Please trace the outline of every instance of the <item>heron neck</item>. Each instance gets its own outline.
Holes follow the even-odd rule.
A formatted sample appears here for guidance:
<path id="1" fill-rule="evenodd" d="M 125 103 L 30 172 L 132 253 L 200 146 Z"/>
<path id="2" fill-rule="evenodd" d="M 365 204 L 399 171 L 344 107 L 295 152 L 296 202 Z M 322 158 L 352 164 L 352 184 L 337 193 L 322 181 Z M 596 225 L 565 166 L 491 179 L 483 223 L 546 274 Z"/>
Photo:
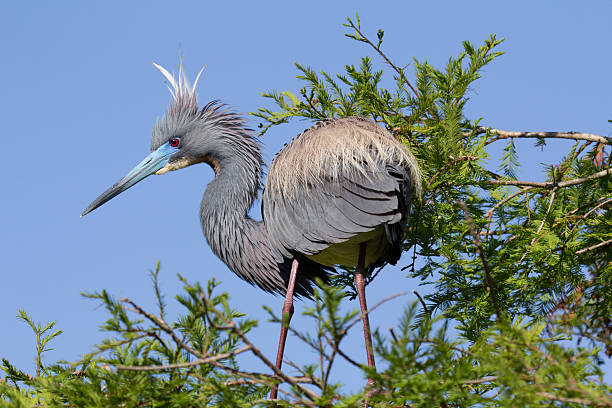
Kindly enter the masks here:
<path id="1" fill-rule="evenodd" d="M 237 247 L 243 246 L 244 236 L 249 234 L 262 221 L 255 221 L 248 214 L 257 196 L 261 183 L 261 164 L 255 160 L 245 161 L 234 157 L 230 160 L 219 161 L 215 168 L 216 176 L 207 186 L 201 201 L 200 214 L 203 232 L 213 252 L 233 270 L 235 270 L 230 263 L 229 254 L 235 252 Z"/>

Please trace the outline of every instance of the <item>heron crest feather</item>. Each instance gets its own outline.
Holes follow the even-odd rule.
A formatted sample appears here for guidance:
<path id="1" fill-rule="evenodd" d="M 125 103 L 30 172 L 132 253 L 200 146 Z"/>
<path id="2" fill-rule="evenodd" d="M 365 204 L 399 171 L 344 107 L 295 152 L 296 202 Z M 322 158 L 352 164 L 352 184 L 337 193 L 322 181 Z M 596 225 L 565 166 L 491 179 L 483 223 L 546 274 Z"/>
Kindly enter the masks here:
<path id="1" fill-rule="evenodd" d="M 196 77 L 193 85 L 191 85 L 186 75 L 181 61 L 179 65 L 179 71 L 176 76 L 172 74 L 162 66 L 152 61 L 153 66 L 159 70 L 168 82 L 167 86 L 174 100 L 174 104 L 170 105 L 169 109 L 178 108 L 186 109 L 187 108 L 197 109 L 196 90 L 197 84 L 203 71 L 205 66 L 201 68 Z"/>

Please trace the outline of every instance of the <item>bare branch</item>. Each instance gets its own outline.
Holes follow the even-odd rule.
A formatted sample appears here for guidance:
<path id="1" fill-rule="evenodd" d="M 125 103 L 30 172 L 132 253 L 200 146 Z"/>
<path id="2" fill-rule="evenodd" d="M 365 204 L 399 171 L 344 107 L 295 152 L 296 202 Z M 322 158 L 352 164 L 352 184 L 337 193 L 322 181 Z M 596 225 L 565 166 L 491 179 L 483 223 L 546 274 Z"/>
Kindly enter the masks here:
<path id="1" fill-rule="evenodd" d="M 598 398 L 598 401 L 594 401 L 589 399 L 575 398 L 571 398 L 558 396 L 548 392 L 538 392 L 538 396 L 539 395 L 545 398 L 555 401 L 574 403 L 583 405 L 590 406 L 594 403 L 600 406 L 612 407 L 612 402 L 602 400 Z"/>
<path id="2" fill-rule="evenodd" d="M 498 185 L 532 186 L 531 187 L 551 189 L 556 188 L 562 188 L 571 186 L 612 175 L 612 168 L 609 168 L 590 175 L 586 177 L 568 180 L 556 183 L 557 182 L 533 182 L 529 181 L 507 180 L 490 180 L 484 181 L 484 183 Z"/>
<path id="3" fill-rule="evenodd" d="M 363 35 L 360 29 L 350 20 L 348 20 L 350 25 L 366 43 L 376 50 L 380 56 L 382 56 L 386 63 L 394 69 L 406 83 L 410 88 L 415 95 L 415 96 L 419 97 L 419 93 L 412 85 L 405 76 L 402 69 L 399 68 L 389 60 L 389 58 L 384 54 L 380 48 L 372 43 L 367 37 Z"/>
<path id="4" fill-rule="evenodd" d="M 204 359 L 208 357 L 207 356 L 196 350 L 191 347 L 185 343 L 177 336 L 172 328 L 164 321 L 147 312 L 128 298 L 123 298 L 121 302 L 130 304 L 136 311 L 138 313 L 144 316 L 157 326 L 170 335 L 177 345 L 183 348 L 190 353 L 200 359 Z"/>
<path id="5" fill-rule="evenodd" d="M 592 246 L 587 248 L 582 249 L 576 252 L 576 254 L 580 254 L 599 248 L 607 245 L 612 244 L 612 239 L 608 239 L 610 240 L 607 240 Z"/>
<path id="6" fill-rule="evenodd" d="M 408 292 L 400 292 L 395 294 L 388 297 L 384 298 L 373 306 L 367 310 L 362 314 L 367 315 L 383 304 L 398 297 L 403 296 L 408 294 Z M 351 329 L 354 325 L 361 321 L 362 315 L 360 314 L 359 316 L 354 319 L 351 323 L 347 325 L 346 329 L 344 329 L 344 333 Z"/>
<path id="7" fill-rule="evenodd" d="M 216 361 L 212 361 L 211 364 L 218 368 L 233 374 L 237 376 L 250 379 L 256 383 L 269 382 L 275 382 L 283 381 L 283 379 L 275 375 L 271 375 L 262 373 L 242 371 L 234 368 L 223 365 Z M 288 376 L 293 382 L 298 383 L 302 383 L 311 384 L 316 386 L 318 385 L 316 380 L 306 376 Z M 200 377 L 194 374 L 195 377 L 200 378 Z M 204 378 L 201 379 L 205 380 Z"/>
<path id="8" fill-rule="evenodd" d="M 487 376 L 489 377 L 485 377 L 478 379 L 462 381 L 461 383 L 464 384 L 479 384 L 496 381 L 498 380 L 498 376 Z"/>
<path id="9" fill-rule="evenodd" d="M 341 350 L 339 346 L 339 342 L 335 343 L 330 340 L 329 338 L 325 337 L 325 338 L 327 342 L 332 348 L 335 352 L 336 352 L 348 362 L 354 366 L 357 367 L 361 367 L 361 364 L 360 364 L 348 356 L 345 352 Z M 341 338 L 343 337 L 345 333 L 341 333 Z"/>
<path id="10" fill-rule="evenodd" d="M 205 298 L 204 293 L 200 293 L 201 300 L 203 301 L 207 309 L 212 310 L 226 325 L 227 329 L 232 331 L 241 339 L 243 343 L 250 347 L 250 350 L 267 366 L 279 377 L 297 388 L 307 396 L 310 400 L 314 400 L 319 397 L 317 394 L 294 381 L 263 355 L 259 349 L 253 345 L 237 326 L 234 321 L 228 319 Z"/>
<path id="11" fill-rule="evenodd" d="M 425 313 L 428 314 L 429 314 L 429 312 L 426 304 L 420 294 L 415 290 L 413 290 L 413 293 L 417 296 L 423 307 Z"/>
<path id="12" fill-rule="evenodd" d="M 606 137 L 594 134 L 573 131 L 565 132 L 530 132 L 510 131 L 488 128 L 480 126 L 475 129 L 475 134 L 489 133 L 496 136 L 486 141 L 485 146 L 498 140 L 513 138 L 554 138 L 580 140 L 584 140 L 592 142 L 602 143 L 608 145 L 612 144 L 612 140 Z"/>
<path id="13" fill-rule="evenodd" d="M 203 359 L 199 359 L 191 362 L 178 363 L 159 366 L 125 366 L 119 365 L 115 366 L 116 370 L 137 371 L 156 371 L 170 369 L 183 368 L 196 366 L 204 364 L 207 364 L 225 359 L 242 353 L 251 349 L 251 346 L 244 346 L 231 352 L 219 354 L 214 356 Z"/>
<path id="14" fill-rule="evenodd" d="M 581 223 L 585 220 L 593 213 L 605 205 L 611 202 L 612 202 L 612 198 L 608 198 L 594 207 L 589 210 L 588 212 L 581 216 L 580 217 L 578 222 L 574 225 L 572 229 L 572 230 L 566 235 L 571 236 L 573 233 Z M 570 216 L 569 212 L 566 216 Z M 577 209 L 572 212 L 575 212 L 579 209 Z"/>
<path id="15" fill-rule="evenodd" d="M 502 205 L 519 195 L 535 188 L 536 187 L 530 186 L 516 192 L 501 200 L 490 209 L 484 217 L 488 218 L 492 217 L 494 211 Z"/>
<path id="16" fill-rule="evenodd" d="M 461 161 L 470 160 L 478 160 L 479 158 L 475 156 L 464 155 L 466 156 L 461 156 L 457 158 L 452 158 L 454 157 L 450 156 L 451 162 L 445 165 L 432 176 L 429 181 L 427 185 L 427 188 L 429 188 L 438 176 L 446 170 L 451 167 L 457 163 Z"/>
<path id="17" fill-rule="evenodd" d="M 545 224 L 553 204 L 554 200 L 556 196 L 557 189 L 553 189 L 546 212 L 535 234 L 530 243 L 528 248 L 530 248 L 539 241 L 542 236 L 539 235 L 543 228 Z M 530 251 L 526 250 L 521 257 L 518 262 L 520 265 Z"/>

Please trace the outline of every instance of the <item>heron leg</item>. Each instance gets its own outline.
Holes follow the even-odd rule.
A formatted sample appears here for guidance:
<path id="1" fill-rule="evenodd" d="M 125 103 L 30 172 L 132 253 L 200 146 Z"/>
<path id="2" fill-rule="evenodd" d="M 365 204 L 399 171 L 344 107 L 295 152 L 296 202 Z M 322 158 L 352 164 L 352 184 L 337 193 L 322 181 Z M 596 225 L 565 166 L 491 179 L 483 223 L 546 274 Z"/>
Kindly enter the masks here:
<path id="1" fill-rule="evenodd" d="M 294 312 L 293 301 L 293 297 L 296 277 L 299 262 L 297 258 L 293 258 L 292 266 L 288 286 L 286 295 L 282 310 L 282 316 L 280 337 L 278 347 L 276 362 L 276 366 L 279 370 L 281 368 L 285 345 L 289 327 L 290 321 Z M 271 391 L 270 395 L 270 399 L 277 399 L 278 390 L 278 386 L 274 386 Z"/>
<path id="2" fill-rule="evenodd" d="M 368 366 L 371 368 L 375 369 L 375 363 L 372 342 L 371 332 L 369 322 L 369 317 L 367 311 L 367 304 L 365 294 L 365 276 L 364 269 L 367 243 L 360 243 L 360 245 L 358 262 L 355 271 L 354 282 L 360 302 L 361 312 L 361 317 L 363 326 Z M 371 389 L 374 384 L 373 379 L 368 379 L 366 388 Z"/>

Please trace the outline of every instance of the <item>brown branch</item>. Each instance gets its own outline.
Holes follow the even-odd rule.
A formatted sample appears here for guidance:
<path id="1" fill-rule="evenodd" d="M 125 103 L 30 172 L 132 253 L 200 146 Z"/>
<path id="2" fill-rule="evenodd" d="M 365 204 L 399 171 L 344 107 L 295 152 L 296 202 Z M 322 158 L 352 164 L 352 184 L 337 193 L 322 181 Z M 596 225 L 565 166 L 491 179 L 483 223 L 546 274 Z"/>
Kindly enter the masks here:
<path id="1" fill-rule="evenodd" d="M 249 384 L 260 385 L 261 383 L 260 381 L 251 379 L 243 379 L 241 380 L 230 380 L 225 383 L 226 386 L 233 386 L 238 385 Z M 291 377 L 296 383 L 313 384 L 314 386 L 313 380 L 305 376 L 299 377 Z M 270 379 L 278 380 L 278 377 L 270 376 Z"/>
<path id="2" fill-rule="evenodd" d="M 400 292 L 395 294 L 388 297 L 384 298 L 373 306 L 364 312 L 363 315 L 369 315 L 373 311 L 383 304 L 398 297 L 403 296 L 408 294 L 408 292 Z M 352 328 L 356 324 L 361 321 L 362 316 L 360 313 L 359 316 L 350 323 L 347 326 L 341 334 L 342 335 Z"/>
<path id="3" fill-rule="evenodd" d="M 485 216 L 485 218 L 491 218 L 493 214 L 494 211 L 502 205 L 519 195 L 528 191 L 535 188 L 535 187 L 530 186 L 532 187 L 527 187 L 512 194 L 505 198 L 501 200 L 490 209 Z"/>
<path id="4" fill-rule="evenodd" d="M 535 234 L 539 234 L 543 228 L 543 227 L 552 207 L 554 200 L 556 196 L 556 190 L 553 190 L 551 195 L 550 198 L 548 207 L 540 225 L 539 226 Z M 534 245 L 535 237 L 532 241 L 530 245 Z"/>
<path id="5" fill-rule="evenodd" d="M 318 116 L 319 114 L 319 118 L 322 119 L 326 117 L 325 115 L 316 108 L 315 104 L 316 103 L 318 103 L 317 99 L 315 97 L 314 102 L 315 102 L 314 104 L 313 101 L 311 98 L 311 97 L 307 97 L 304 89 L 304 92 L 302 92 L 302 96 L 307 100 L 309 105 Z M 312 90 L 311 92 L 311 96 L 312 96 Z"/>
<path id="6" fill-rule="evenodd" d="M 538 235 L 542 230 L 546 222 L 548 216 L 552 207 L 556 194 L 557 190 L 553 189 L 546 212 L 535 234 L 530 243 L 528 248 L 530 248 L 540 240 L 542 236 Z M 520 265 L 527 255 L 529 251 L 527 249 L 519 260 L 517 264 Z"/>
<path id="7" fill-rule="evenodd" d="M 438 340 L 424 339 L 407 339 L 406 341 L 414 343 L 424 343 L 438 345 L 442 342 Z M 473 353 L 467 350 L 454 346 L 450 346 L 444 342 L 444 346 L 449 348 L 462 354 L 466 354 L 472 356 L 473 356 Z"/>
<path id="8" fill-rule="evenodd" d="M 227 330 L 231 330 L 235 334 L 241 339 L 243 343 L 250 347 L 251 351 L 280 378 L 294 386 L 306 395 L 310 400 L 314 400 L 318 398 L 317 394 L 307 388 L 303 387 L 288 376 L 274 364 L 264 356 L 262 352 L 249 341 L 242 331 L 238 328 L 233 320 L 229 320 L 205 298 L 204 293 L 200 293 L 200 297 L 206 307 L 207 310 L 211 310 L 226 324 Z M 209 323 L 214 326 L 214 324 L 209 318 Z"/>
<path id="9" fill-rule="evenodd" d="M 398 339 L 395 334 L 392 326 L 388 328 L 390 329 L 389 330 L 390 334 L 392 337 L 395 343 L 398 343 Z"/>
<path id="10" fill-rule="evenodd" d="M 612 243 L 612 239 L 609 239 L 609 240 L 601 242 L 597 244 L 587 248 L 582 249 L 576 252 L 576 254 L 581 254 L 610 244 Z"/>
<path id="11" fill-rule="evenodd" d="M 500 378 L 497 376 L 488 376 L 490 377 L 485 377 L 478 379 L 462 381 L 461 384 L 479 384 L 496 381 Z"/>
<path id="12" fill-rule="evenodd" d="M 502 317 L 497 300 L 497 292 L 490 274 L 490 267 L 486 258 L 477 233 L 474 228 L 472 220 L 465 202 L 459 201 L 458 203 L 463 210 L 465 219 L 477 250 L 477 252 L 482 262 L 489 295 L 491 299 L 492 305 L 496 313 L 498 322 Z"/>
<path id="13" fill-rule="evenodd" d="M 572 398 L 557 396 L 551 393 L 547 392 L 538 392 L 537 394 L 543 397 L 551 400 L 563 402 L 574 403 L 583 405 L 590 406 L 594 403 L 600 406 L 612 407 L 612 402 L 603 400 L 602 401 L 599 397 L 597 402 L 589 399 L 576 398 Z"/>
<path id="14" fill-rule="evenodd" d="M 461 161 L 470 160 L 478 160 L 479 158 L 475 156 L 464 155 L 466 156 L 461 156 L 457 158 L 454 158 L 451 156 L 448 157 L 453 161 L 445 165 L 432 176 L 429 181 L 427 185 L 427 188 L 429 188 L 436 178 L 443 172 L 457 163 Z"/>
<path id="15" fill-rule="evenodd" d="M 348 362 L 354 366 L 357 367 L 361 367 L 361 364 L 360 364 L 348 356 L 345 352 L 341 350 L 339 346 L 339 342 L 343 337 L 346 332 L 342 333 L 340 333 L 340 338 L 338 342 L 332 342 L 326 335 L 325 338 L 327 342 L 332 348 L 335 352 L 336 352 Z"/>
<path id="16" fill-rule="evenodd" d="M 570 216 L 594 204 L 599 203 L 601 204 L 599 204 L 584 215 L 580 216 L 580 218 L 585 218 L 589 216 L 592 211 L 597 209 L 611 201 L 612 201 L 612 198 L 609 197 L 609 193 L 601 197 L 586 204 L 580 207 L 574 209 L 567 213 L 566 216 Z M 606 200 L 602 203 L 601 202 L 602 200 Z"/>
<path id="17" fill-rule="evenodd" d="M 231 352 L 229 352 L 202 359 L 200 359 L 190 362 L 179 363 L 157 366 L 125 366 L 119 365 L 115 366 L 116 370 L 137 371 L 156 371 L 170 369 L 183 368 L 196 366 L 200 365 L 207 364 L 228 358 L 242 353 L 251 349 L 251 346 L 244 346 Z"/>
<path id="18" fill-rule="evenodd" d="M 211 364 L 218 368 L 240 377 L 248 378 L 256 382 L 275 382 L 282 381 L 283 379 L 275 375 L 253 372 L 242 371 L 234 368 L 223 365 L 216 361 L 211 362 Z M 306 376 L 288 376 L 293 382 L 298 383 L 303 383 L 307 384 L 318 385 L 316 381 L 310 377 Z M 199 377 L 195 373 L 194 376 Z"/>
<path id="19" fill-rule="evenodd" d="M 196 350 L 191 347 L 183 342 L 175 333 L 173 329 L 164 321 L 147 312 L 135 303 L 128 298 L 120 299 L 121 302 L 130 304 L 136 311 L 138 313 L 144 316 L 172 337 L 176 344 L 200 359 L 204 359 L 208 357 L 207 356 Z"/>
<path id="20" fill-rule="evenodd" d="M 429 312 L 426 304 L 420 294 L 415 290 L 413 290 L 413 293 L 417 296 L 423 307 L 425 313 L 428 314 L 429 314 Z"/>
<path id="21" fill-rule="evenodd" d="M 363 41 L 364 41 L 377 51 L 380 56 L 382 56 L 386 63 L 392 67 L 400 76 L 406 83 L 417 97 L 419 97 L 419 93 L 412 85 L 408 80 L 403 72 L 403 70 L 399 68 L 389 60 L 389 58 L 381 51 L 379 47 L 373 44 L 367 37 L 363 35 L 360 29 L 349 19 L 350 26 L 357 32 Z"/>
<path id="22" fill-rule="evenodd" d="M 496 136 L 486 141 L 485 146 L 498 140 L 513 138 L 554 138 L 578 140 L 584 140 L 592 142 L 602 143 L 608 145 L 612 144 L 612 140 L 606 137 L 594 134 L 573 131 L 565 132 L 531 132 L 509 131 L 484 127 L 480 126 L 475 129 L 474 133 L 477 134 L 488 133 Z"/>
<path id="23" fill-rule="evenodd" d="M 572 235 L 572 234 L 580 224 L 594 212 L 596 211 L 608 203 L 612 202 L 612 198 L 608 198 L 608 199 L 600 203 L 591 209 L 586 213 L 584 215 L 580 216 L 578 221 L 570 231 L 567 235 L 568 237 Z M 566 216 L 572 215 L 568 213 Z"/>
<path id="24" fill-rule="evenodd" d="M 487 184 L 500 185 L 528 186 L 536 188 L 541 188 L 552 189 L 556 187 L 558 188 L 562 188 L 571 186 L 612 175 L 612 168 L 609 168 L 590 175 L 586 177 L 568 180 L 560 182 L 537 182 L 513 180 L 488 180 L 483 182 Z"/>

